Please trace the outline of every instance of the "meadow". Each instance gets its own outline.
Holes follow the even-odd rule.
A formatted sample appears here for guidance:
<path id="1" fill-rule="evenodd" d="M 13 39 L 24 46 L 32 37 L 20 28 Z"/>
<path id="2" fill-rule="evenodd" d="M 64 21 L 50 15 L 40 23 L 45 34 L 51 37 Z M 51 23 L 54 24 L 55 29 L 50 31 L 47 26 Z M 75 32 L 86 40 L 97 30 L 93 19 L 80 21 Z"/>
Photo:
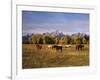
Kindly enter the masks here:
<path id="1" fill-rule="evenodd" d="M 25 69 L 37 68 L 41 68 L 56 67 L 70 67 L 74 66 L 72 67 L 83 66 L 89 66 L 89 49 L 88 45 L 84 45 L 84 48 L 83 49 L 78 51 L 78 50 L 75 49 L 75 45 L 71 45 L 73 46 L 70 48 L 65 48 L 63 44 L 63 48 L 62 52 L 58 50 L 57 52 L 56 49 L 54 49 L 48 48 L 48 45 L 44 44 L 42 45 L 42 49 L 37 49 L 35 44 L 22 44 L 22 68 Z"/>

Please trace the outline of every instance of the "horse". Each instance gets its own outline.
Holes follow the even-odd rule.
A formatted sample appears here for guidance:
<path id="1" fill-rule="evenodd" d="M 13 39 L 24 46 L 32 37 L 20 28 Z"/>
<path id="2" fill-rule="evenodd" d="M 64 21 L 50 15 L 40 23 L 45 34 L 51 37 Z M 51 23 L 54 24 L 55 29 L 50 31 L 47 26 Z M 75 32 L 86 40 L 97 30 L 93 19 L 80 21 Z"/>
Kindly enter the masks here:
<path id="1" fill-rule="evenodd" d="M 73 46 L 71 45 L 65 45 L 65 48 L 71 48 Z"/>
<path id="2" fill-rule="evenodd" d="M 38 49 L 42 49 L 42 45 L 38 44 L 36 44 L 36 48 Z"/>
<path id="3" fill-rule="evenodd" d="M 62 45 L 54 45 L 53 44 L 52 49 L 54 48 L 58 51 L 59 49 L 62 53 Z"/>
<path id="4" fill-rule="evenodd" d="M 77 44 L 76 46 L 76 50 L 83 50 L 81 49 L 85 46 L 82 44 Z"/>
<path id="5" fill-rule="evenodd" d="M 51 47 L 52 49 L 52 45 L 51 45 L 46 46 L 50 49 Z"/>

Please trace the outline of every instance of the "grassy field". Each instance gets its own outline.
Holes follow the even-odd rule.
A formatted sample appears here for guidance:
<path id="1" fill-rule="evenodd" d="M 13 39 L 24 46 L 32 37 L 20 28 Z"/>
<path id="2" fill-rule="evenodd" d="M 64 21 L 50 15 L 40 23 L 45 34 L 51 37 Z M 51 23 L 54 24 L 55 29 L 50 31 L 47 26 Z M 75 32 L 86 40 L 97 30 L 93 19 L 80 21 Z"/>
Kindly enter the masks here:
<path id="1" fill-rule="evenodd" d="M 51 49 L 46 46 L 48 45 L 41 45 L 43 46 L 41 50 L 38 50 L 34 44 L 23 44 L 22 47 L 22 65 L 23 69 L 39 68 L 55 67 L 63 67 L 78 66 L 88 66 L 89 64 L 89 49 L 87 45 L 85 45 L 85 46 L 82 50 L 78 51 L 75 49 L 75 45 L 74 45 L 70 48 L 63 48 L 62 52 L 60 51 L 56 51 L 55 49 Z"/>

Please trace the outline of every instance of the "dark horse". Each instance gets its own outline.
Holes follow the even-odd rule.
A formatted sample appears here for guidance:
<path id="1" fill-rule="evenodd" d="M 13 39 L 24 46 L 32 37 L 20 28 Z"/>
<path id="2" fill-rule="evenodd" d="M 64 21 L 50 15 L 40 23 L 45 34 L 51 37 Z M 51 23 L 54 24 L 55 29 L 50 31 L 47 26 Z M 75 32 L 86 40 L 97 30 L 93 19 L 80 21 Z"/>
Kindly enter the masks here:
<path id="1" fill-rule="evenodd" d="M 76 50 L 83 50 L 81 49 L 85 46 L 82 44 L 77 44 L 76 46 Z"/>
<path id="2" fill-rule="evenodd" d="M 62 45 L 53 45 L 52 48 L 54 48 L 58 51 L 59 49 L 62 53 Z"/>
<path id="3" fill-rule="evenodd" d="M 42 45 L 38 44 L 36 44 L 36 48 L 38 49 L 42 49 Z"/>

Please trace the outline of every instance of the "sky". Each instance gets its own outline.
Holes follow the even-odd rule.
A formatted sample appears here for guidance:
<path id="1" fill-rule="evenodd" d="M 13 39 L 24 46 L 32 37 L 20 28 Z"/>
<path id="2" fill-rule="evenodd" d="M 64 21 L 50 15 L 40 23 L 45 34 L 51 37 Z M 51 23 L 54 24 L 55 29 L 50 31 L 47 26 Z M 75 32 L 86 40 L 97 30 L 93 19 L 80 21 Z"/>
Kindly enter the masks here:
<path id="1" fill-rule="evenodd" d="M 69 13 L 65 12 L 67 13 L 61 12 L 51 12 L 35 11 L 22 11 L 22 31 L 23 35 L 29 34 L 32 33 L 36 33 L 34 34 L 39 33 L 53 32 L 57 31 L 62 32 L 65 34 L 71 34 L 80 32 L 83 33 L 89 34 L 89 14 L 85 13 Z"/>

